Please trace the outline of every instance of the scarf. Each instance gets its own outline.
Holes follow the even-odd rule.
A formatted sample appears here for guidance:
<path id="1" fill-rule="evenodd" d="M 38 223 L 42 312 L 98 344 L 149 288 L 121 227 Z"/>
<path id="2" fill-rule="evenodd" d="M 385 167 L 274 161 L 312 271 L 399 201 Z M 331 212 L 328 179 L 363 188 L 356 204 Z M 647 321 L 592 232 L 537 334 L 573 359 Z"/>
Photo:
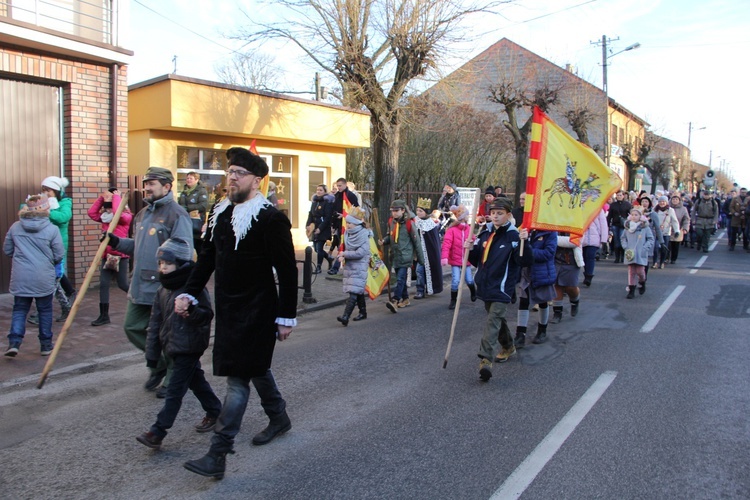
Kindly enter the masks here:
<path id="1" fill-rule="evenodd" d="M 347 249 L 355 249 L 367 244 L 369 239 L 369 231 L 365 230 L 364 225 L 358 225 L 353 228 L 347 230 L 344 237 L 345 241 L 345 245 Z"/>
<path id="2" fill-rule="evenodd" d="M 500 230 L 509 226 L 510 222 L 505 222 L 507 223 L 492 231 L 491 235 L 485 243 L 483 255 L 482 259 L 482 263 L 485 263 L 491 248 L 492 240 L 493 242 L 494 237 Z"/>
<path id="3" fill-rule="evenodd" d="M 159 273 L 159 281 L 164 288 L 170 290 L 177 290 L 184 287 L 189 277 L 194 266 L 194 262 L 187 262 L 173 272 L 166 274 Z"/>
<path id="4" fill-rule="evenodd" d="M 240 204 L 236 204 L 232 213 L 231 222 L 235 236 L 235 250 L 237 250 L 240 241 L 246 236 L 247 232 L 251 229 L 253 221 L 257 220 L 260 210 L 273 205 L 258 191 L 254 197 Z M 218 216 L 229 207 L 233 203 L 226 197 L 215 205 L 212 214 L 209 219 L 209 226 L 214 229 Z M 211 239 L 213 240 L 213 231 Z"/>
<path id="5" fill-rule="evenodd" d="M 403 218 L 396 220 L 395 218 L 393 221 L 394 225 L 393 228 L 391 232 L 391 240 L 392 238 L 394 244 L 399 242 L 398 241 L 398 236 L 399 232 L 400 224 L 404 222 L 404 217 L 401 217 Z"/>

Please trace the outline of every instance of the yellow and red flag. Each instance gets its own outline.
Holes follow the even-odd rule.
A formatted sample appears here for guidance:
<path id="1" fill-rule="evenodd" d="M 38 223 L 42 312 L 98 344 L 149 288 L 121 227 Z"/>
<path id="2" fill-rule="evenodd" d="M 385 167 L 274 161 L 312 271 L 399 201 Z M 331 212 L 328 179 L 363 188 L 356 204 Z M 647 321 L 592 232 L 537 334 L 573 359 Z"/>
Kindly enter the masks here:
<path id="1" fill-rule="evenodd" d="M 261 181 L 259 187 L 259 191 L 263 194 L 264 198 L 268 196 L 268 191 L 270 179 L 270 170 L 268 175 L 266 175 Z M 256 141 L 257 140 L 253 139 L 250 145 L 249 149 L 253 154 L 258 155 L 258 152 L 256 146 Z"/>
<path id="2" fill-rule="evenodd" d="M 365 289 L 372 301 L 380 295 L 388 282 L 390 278 L 389 271 L 382 258 L 382 255 L 373 237 L 370 237 L 369 241 L 371 253 Z"/>
<path id="3" fill-rule="evenodd" d="M 536 106 L 533 113 L 523 228 L 567 232 L 576 235 L 582 235 L 613 193 L 620 189 L 622 181 L 617 174 L 607 167 L 594 150 L 569 135 Z"/>

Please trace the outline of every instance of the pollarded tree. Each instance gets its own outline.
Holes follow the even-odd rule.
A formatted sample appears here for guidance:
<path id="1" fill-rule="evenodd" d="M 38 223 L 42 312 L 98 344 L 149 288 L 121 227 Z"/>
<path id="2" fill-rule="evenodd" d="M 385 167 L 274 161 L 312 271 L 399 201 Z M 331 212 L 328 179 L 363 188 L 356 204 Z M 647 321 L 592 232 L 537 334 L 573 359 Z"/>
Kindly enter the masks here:
<path id="1" fill-rule="evenodd" d="M 654 145 L 653 138 L 654 134 L 647 134 L 646 138 L 641 144 L 636 147 L 633 143 L 629 143 L 622 145 L 622 152 L 620 155 L 621 160 L 624 162 L 628 173 L 628 190 L 631 191 L 635 190 L 636 171 L 639 166 L 643 166 L 648 169 L 649 168 L 646 164 L 646 160 L 650 153 Z"/>
<path id="2" fill-rule="evenodd" d="M 272 38 L 287 40 L 295 44 L 318 66 L 336 77 L 342 89 L 343 105 L 366 108 L 371 114 L 372 154 L 374 169 L 375 206 L 381 211 L 381 221 L 386 220 L 392 195 L 396 189 L 402 105 L 410 83 L 438 66 L 438 62 L 451 45 L 465 40 L 466 34 L 462 28 L 462 21 L 470 14 L 490 11 L 494 7 L 508 1 L 402 0 L 278 0 L 273 3 L 275 11 L 284 21 L 265 23 L 256 16 L 247 15 L 252 25 L 237 36 L 252 45 L 258 45 Z"/>
<path id="3" fill-rule="evenodd" d="M 524 83 L 508 79 L 490 87 L 488 100 L 502 106 L 507 118 L 501 122 L 511 134 L 514 142 L 515 158 L 515 185 L 516 203 L 521 192 L 525 191 L 527 174 L 529 149 L 529 141 L 533 117 L 530 113 L 535 105 L 545 112 L 558 101 L 562 87 L 545 84 L 535 88 L 529 88 Z M 521 112 L 528 114 L 528 118 L 520 125 L 518 116 Z"/>

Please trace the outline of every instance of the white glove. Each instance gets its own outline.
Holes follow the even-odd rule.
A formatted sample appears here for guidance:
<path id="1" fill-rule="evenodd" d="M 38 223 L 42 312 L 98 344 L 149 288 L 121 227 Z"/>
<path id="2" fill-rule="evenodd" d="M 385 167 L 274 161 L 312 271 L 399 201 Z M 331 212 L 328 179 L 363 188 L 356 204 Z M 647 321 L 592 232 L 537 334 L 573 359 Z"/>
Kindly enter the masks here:
<path id="1" fill-rule="evenodd" d="M 50 197 L 48 199 L 48 203 L 51 211 L 59 208 L 60 207 L 59 202 L 56 197 Z"/>

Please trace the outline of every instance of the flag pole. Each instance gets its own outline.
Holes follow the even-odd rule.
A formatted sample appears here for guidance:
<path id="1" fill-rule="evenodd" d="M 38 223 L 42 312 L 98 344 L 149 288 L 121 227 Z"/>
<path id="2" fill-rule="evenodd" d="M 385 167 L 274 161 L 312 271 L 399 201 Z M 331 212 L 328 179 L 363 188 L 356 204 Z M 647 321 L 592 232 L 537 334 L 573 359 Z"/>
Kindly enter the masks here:
<path id="1" fill-rule="evenodd" d="M 443 364 L 443 369 L 447 368 L 448 359 L 451 349 L 453 341 L 459 313 L 464 282 L 470 247 L 464 249 L 462 261 L 462 267 L 459 282 L 459 286 L 456 304 L 454 311 L 448 344 L 447 347 Z M 469 241 L 473 241 L 473 226 L 476 210 L 479 200 L 479 189 L 476 189 L 474 197 L 474 202 L 471 213 L 469 215 L 469 220 L 468 224 L 469 230 Z"/>
<path id="2" fill-rule="evenodd" d="M 58 337 L 51 354 L 46 363 L 37 385 L 37 390 L 42 388 L 54 364 L 63 342 L 76 315 L 79 306 L 84 298 L 93 276 L 100 265 L 103 254 L 109 242 L 108 230 L 102 240 L 86 275 L 83 284 L 78 293 L 67 318 Z M 108 228 L 116 228 L 124 208 L 127 204 L 127 199 L 128 191 L 125 191 L 121 197 L 120 203 Z"/>

